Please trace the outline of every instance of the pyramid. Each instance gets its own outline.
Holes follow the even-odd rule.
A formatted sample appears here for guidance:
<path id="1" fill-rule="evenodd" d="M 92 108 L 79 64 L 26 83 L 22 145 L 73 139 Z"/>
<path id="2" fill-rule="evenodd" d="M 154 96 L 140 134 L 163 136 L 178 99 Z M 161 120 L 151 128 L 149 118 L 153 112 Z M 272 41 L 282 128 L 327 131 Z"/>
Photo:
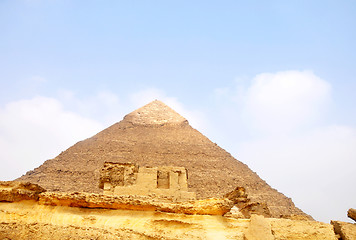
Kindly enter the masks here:
<path id="1" fill-rule="evenodd" d="M 273 216 L 278 218 L 282 215 L 305 215 L 300 209 L 296 208 L 291 199 L 271 187 L 246 165 L 239 161 L 199 132 L 190 126 L 187 120 L 162 102 L 156 100 L 126 115 L 123 120 L 111 126 L 92 137 L 79 142 L 60 154 L 56 158 L 45 161 L 40 167 L 28 172 L 18 179 L 38 184 L 50 191 L 71 191 L 100 193 L 103 191 L 99 187 L 100 170 L 106 161 L 124 163 L 128 162 L 135 163 L 141 166 L 170 166 L 185 167 L 188 171 L 188 181 L 189 191 L 195 191 L 199 199 L 215 197 L 221 197 L 228 192 L 233 190 L 238 186 L 244 186 L 252 201 L 263 202 L 267 203 Z"/>

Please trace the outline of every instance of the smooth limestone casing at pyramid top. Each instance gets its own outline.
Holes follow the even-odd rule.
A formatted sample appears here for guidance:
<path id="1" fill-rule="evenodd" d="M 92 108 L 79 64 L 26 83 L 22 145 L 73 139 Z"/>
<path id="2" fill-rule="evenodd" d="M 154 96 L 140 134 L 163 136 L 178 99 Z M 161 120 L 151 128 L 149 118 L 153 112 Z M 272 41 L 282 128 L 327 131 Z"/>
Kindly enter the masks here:
<path id="1" fill-rule="evenodd" d="M 98 193 L 103 192 L 99 187 L 100 170 L 105 161 L 118 162 L 124 163 L 129 162 L 135 163 L 141 166 L 174 166 L 188 168 L 188 181 L 189 191 L 195 191 L 199 199 L 215 197 L 221 197 L 226 193 L 233 190 L 237 186 L 242 186 L 246 188 L 248 194 L 252 201 L 258 201 L 267 203 L 274 218 L 290 214 L 305 215 L 300 209 L 296 208 L 291 199 L 271 187 L 246 165 L 234 158 L 230 154 L 189 125 L 187 120 L 163 103 L 156 100 L 125 116 L 123 120 L 102 131 L 90 138 L 77 143 L 53 159 L 47 161 L 39 167 L 27 173 L 17 180 L 29 181 L 40 185 L 50 191 L 80 191 Z"/>

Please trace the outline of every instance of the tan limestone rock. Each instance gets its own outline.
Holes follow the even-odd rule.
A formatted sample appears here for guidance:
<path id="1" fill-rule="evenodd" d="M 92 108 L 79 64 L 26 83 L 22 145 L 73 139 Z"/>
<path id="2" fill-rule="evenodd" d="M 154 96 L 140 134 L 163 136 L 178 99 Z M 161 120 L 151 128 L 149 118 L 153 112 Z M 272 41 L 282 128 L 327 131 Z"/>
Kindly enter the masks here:
<path id="1" fill-rule="evenodd" d="M 150 211 L 141 211 L 117 209 L 84 208 L 49 205 L 42 205 L 35 201 L 0 202 L 0 239 L 23 240 L 32 240 L 87 239 L 168 239 L 217 240 L 221 239 L 228 240 L 243 240 L 245 233 L 251 238 L 252 234 L 247 233 L 250 226 L 250 219 L 240 219 L 228 218 L 216 215 L 192 215 Z M 337 240 L 332 225 L 313 221 L 300 221 L 284 219 L 265 218 L 266 222 L 270 223 L 272 234 L 276 240 Z M 253 231 L 252 222 L 250 230 Z M 267 239 L 263 236 L 261 240 Z"/>
<path id="2" fill-rule="evenodd" d="M 356 224 L 349 223 L 340 221 L 331 221 L 331 223 L 334 227 L 334 232 L 340 236 L 342 240 L 356 240 Z"/>
<path id="3" fill-rule="evenodd" d="M 289 215 L 282 215 L 281 218 L 289 219 L 293 220 L 306 221 L 312 221 L 315 220 L 310 217 L 311 216 L 303 215 L 296 215 L 293 214 Z"/>
<path id="4" fill-rule="evenodd" d="M 194 201 L 190 201 L 179 203 L 173 204 L 166 212 L 182 213 L 187 214 L 213 215 L 223 215 L 229 211 L 232 207 L 233 206 L 232 202 L 227 199 L 222 199 L 212 198 L 210 199 L 198 200 Z M 165 211 L 164 207 L 159 209 L 161 211 Z"/>
<path id="5" fill-rule="evenodd" d="M 237 208 L 238 208 L 240 213 L 246 218 L 250 218 L 252 214 L 254 214 L 261 215 L 265 217 L 271 217 L 272 215 L 266 203 L 260 202 L 251 202 L 246 192 L 244 187 L 237 186 L 233 191 L 231 191 L 224 195 L 225 198 L 227 198 L 234 203 Z"/>
<path id="6" fill-rule="evenodd" d="M 172 203 L 159 201 L 161 200 L 148 196 L 123 195 L 119 196 L 100 194 L 78 193 L 79 192 L 71 193 L 48 192 L 40 194 L 39 203 L 43 205 L 62 206 L 74 207 L 91 208 L 116 209 L 128 210 L 151 211 L 156 211 L 174 213 L 180 213 L 194 215 L 194 214 L 205 215 L 223 215 L 229 211 L 232 206 L 232 202 L 227 199 L 210 199 Z"/>
<path id="7" fill-rule="evenodd" d="M 243 240 L 243 230 L 247 228 L 248 222 L 241 220 L 224 218 L 220 216 L 200 215 L 190 215 L 148 211 L 117 210 L 90 208 L 82 208 L 59 206 L 40 205 L 34 201 L 21 201 L 23 202 L 9 203 L 0 202 L 0 239 L 23 240 L 60 240 L 64 239 L 85 240 L 93 239 L 104 240 L 128 239 L 141 240 L 151 239 L 164 240 L 183 240 L 187 239 L 192 240 Z"/>
<path id="8" fill-rule="evenodd" d="M 270 221 L 273 234 L 276 240 L 338 240 L 334 232 L 333 226 L 330 224 L 314 221 L 303 221 L 279 218 L 271 218 Z"/>
<path id="9" fill-rule="evenodd" d="M 224 195 L 224 198 L 228 198 L 230 200 L 235 204 L 237 204 L 246 203 L 250 201 L 250 199 L 248 199 L 246 192 L 244 187 L 237 186 L 233 191 L 229 192 Z"/>
<path id="10" fill-rule="evenodd" d="M 15 202 L 25 200 L 38 200 L 38 198 L 39 194 L 46 191 L 45 189 L 36 184 L 28 183 L 30 182 L 8 181 L 0 181 L 0 202 Z"/>
<path id="11" fill-rule="evenodd" d="M 273 235 L 272 236 L 270 221 L 262 216 L 260 215 L 252 215 L 250 221 L 249 227 L 245 233 L 245 240 L 262 240 L 260 239 L 267 240 L 273 240 L 275 239 Z"/>
<path id="12" fill-rule="evenodd" d="M 348 210 L 348 214 L 347 214 L 349 218 L 354 219 L 352 220 L 356 221 L 356 209 L 351 208 Z"/>
<path id="13" fill-rule="evenodd" d="M 260 215 L 266 217 L 270 217 L 272 216 L 268 207 L 266 203 L 256 202 L 248 202 L 250 203 L 238 204 L 236 205 L 239 207 L 240 211 L 246 218 L 250 218 L 252 214 Z"/>

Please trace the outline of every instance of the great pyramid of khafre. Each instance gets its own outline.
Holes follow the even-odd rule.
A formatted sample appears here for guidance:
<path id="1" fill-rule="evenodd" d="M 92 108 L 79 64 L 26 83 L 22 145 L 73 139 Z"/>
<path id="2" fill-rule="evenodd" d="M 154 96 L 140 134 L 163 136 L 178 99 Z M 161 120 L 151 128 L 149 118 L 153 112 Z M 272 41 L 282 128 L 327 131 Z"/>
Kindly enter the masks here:
<path id="1" fill-rule="evenodd" d="M 50 191 L 79 191 L 100 193 L 99 184 L 99 173 L 105 161 L 118 162 L 129 162 L 136 163 L 142 166 L 175 166 L 187 168 L 189 189 L 196 192 L 198 198 L 222 197 L 226 193 L 233 190 L 238 186 L 244 186 L 252 201 L 266 202 L 275 218 L 284 215 L 305 215 L 300 209 L 296 208 L 291 199 L 271 187 L 246 165 L 239 161 L 199 132 L 191 127 L 187 120 L 163 103 L 156 100 L 140 108 L 125 116 L 123 120 L 98 133 L 92 137 L 77 143 L 53 159 L 48 160 L 38 168 L 28 172 L 18 179 L 38 184 Z"/>

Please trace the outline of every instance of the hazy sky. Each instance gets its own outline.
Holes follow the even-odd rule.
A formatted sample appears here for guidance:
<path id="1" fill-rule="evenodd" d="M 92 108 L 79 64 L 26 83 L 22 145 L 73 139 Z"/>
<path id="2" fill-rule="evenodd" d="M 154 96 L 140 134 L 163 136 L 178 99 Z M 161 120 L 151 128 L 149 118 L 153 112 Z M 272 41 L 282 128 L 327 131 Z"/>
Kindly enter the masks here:
<path id="1" fill-rule="evenodd" d="M 160 99 L 188 119 L 193 126 L 247 165 L 272 186 L 293 199 L 296 205 L 318 220 L 328 222 L 332 219 L 347 221 L 346 210 L 356 207 L 356 39 L 356 1 L 350 1 L 129 1 L 1 0 L 0 5 L 0 143 L 0 180 L 11 180 L 38 166 L 72 145 L 121 120 L 125 114 L 155 99 Z"/>

